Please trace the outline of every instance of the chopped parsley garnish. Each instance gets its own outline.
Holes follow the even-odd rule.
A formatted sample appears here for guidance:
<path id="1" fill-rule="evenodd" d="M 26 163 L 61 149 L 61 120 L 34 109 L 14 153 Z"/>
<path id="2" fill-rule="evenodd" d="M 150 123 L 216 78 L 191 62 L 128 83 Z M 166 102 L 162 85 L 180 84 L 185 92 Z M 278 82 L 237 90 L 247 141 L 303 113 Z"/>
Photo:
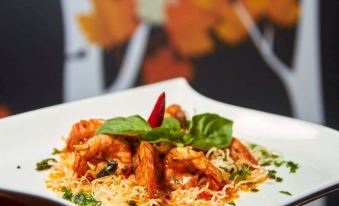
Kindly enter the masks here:
<path id="1" fill-rule="evenodd" d="M 52 156 L 53 155 L 54 155 L 62 153 L 62 150 L 58 150 L 57 148 L 53 148 Z"/>
<path id="2" fill-rule="evenodd" d="M 84 192 L 82 192 L 78 193 L 78 194 L 74 196 L 73 201 L 76 205 L 83 206 L 97 206 L 101 205 L 101 202 L 97 201 L 91 194 L 88 194 Z"/>
<path id="3" fill-rule="evenodd" d="M 293 196 L 292 195 L 290 192 L 286 191 L 278 191 L 281 193 L 289 196 Z"/>
<path id="4" fill-rule="evenodd" d="M 101 204 L 101 202 L 96 200 L 91 194 L 87 193 L 86 193 L 82 191 L 75 195 L 72 193 L 71 189 L 64 187 L 62 187 L 61 191 L 64 192 L 63 197 L 63 199 L 65 199 L 79 206 L 100 206 Z"/>
<path id="5" fill-rule="evenodd" d="M 128 206 L 137 206 L 137 202 L 134 200 L 131 200 L 127 201 Z"/>
<path id="6" fill-rule="evenodd" d="M 280 177 L 276 177 L 275 181 L 276 179 L 276 182 L 282 182 L 283 180 L 284 179 Z"/>
<path id="7" fill-rule="evenodd" d="M 266 150 L 261 150 L 262 157 L 263 156 L 266 158 L 270 157 L 270 153 Z"/>
<path id="8" fill-rule="evenodd" d="M 116 171 L 118 164 L 117 162 L 112 160 L 113 161 L 108 161 L 107 166 L 104 168 L 96 175 L 98 179 L 99 178 L 102 177 L 107 176 L 114 173 Z"/>
<path id="9" fill-rule="evenodd" d="M 236 206 L 235 202 L 233 201 L 232 201 L 227 204 L 229 205 Z"/>
<path id="10" fill-rule="evenodd" d="M 255 188 L 253 188 L 252 187 L 251 192 L 259 192 L 259 190 Z"/>
<path id="11" fill-rule="evenodd" d="M 58 162 L 53 158 L 49 158 L 45 159 L 41 161 L 36 164 L 36 170 L 39 171 L 46 170 L 52 167 L 53 166 L 49 164 L 50 161 L 54 162 Z"/>
<path id="12" fill-rule="evenodd" d="M 280 165 L 280 163 L 275 160 L 279 158 L 279 155 L 275 154 L 274 154 L 270 152 L 265 149 L 261 149 L 263 150 L 260 150 L 261 156 L 262 154 L 262 159 L 266 159 L 268 160 L 264 162 L 260 164 L 262 165 L 260 166 L 269 166 L 273 164 L 276 164 L 276 161 L 278 165 L 279 163 Z"/>
<path id="13" fill-rule="evenodd" d="M 274 165 L 277 167 L 279 167 L 285 163 L 287 162 L 285 161 L 280 161 L 282 162 L 274 161 Z"/>
<path id="14" fill-rule="evenodd" d="M 74 194 L 70 191 L 72 190 L 65 187 L 62 187 L 61 191 L 65 193 L 63 194 L 62 198 L 67 200 L 69 201 L 72 201 L 73 195 Z"/>
<path id="15" fill-rule="evenodd" d="M 250 167 L 246 165 L 244 167 L 237 171 L 232 173 L 230 177 L 231 180 L 235 180 L 239 181 L 246 180 L 247 178 L 250 174 Z"/>
<path id="16" fill-rule="evenodd" d="M 263 163 L 259 166 L 270 166 L 272 163 L 272 161 L 267 161 Z"/>
<path id="17" fill-rule="evenodd" d="M 227 155 L 225 155 L 225 158 L 224 156 L 223 161 L 225 161 L 226 163 L 227 159 Z"/>
<path id="18" fill-rule="evenodd" d="M 253 149 L 259 145 L 252 143 L 249 145 L 250 149 L 254 150 Z"/>
<path id="19" fill-rule="evenodd" d="M 268 170 L 268 174 L 269 178 L 275 180 L 277 182 L 282 182 L 283 180 L 283 178 L 279 177 L 276 175 L 278 173 L 274 170 Z"/>
<path id="20" fill-rule="evenodd" d="M 276 177 L 276 173 L 278 173 L 274 170 L 268 170 L 268 175 L 270 179 L 275 179 Z"/>
<path id="21" fill-rule="evenodd" d="M 299 165 L 298 164 L 291 161 L 289 161 L 286 163 L 286 167 L 289 168 L 290 168 L 290 173 L 295 173 L 296 171 L 299 167 Z"/>

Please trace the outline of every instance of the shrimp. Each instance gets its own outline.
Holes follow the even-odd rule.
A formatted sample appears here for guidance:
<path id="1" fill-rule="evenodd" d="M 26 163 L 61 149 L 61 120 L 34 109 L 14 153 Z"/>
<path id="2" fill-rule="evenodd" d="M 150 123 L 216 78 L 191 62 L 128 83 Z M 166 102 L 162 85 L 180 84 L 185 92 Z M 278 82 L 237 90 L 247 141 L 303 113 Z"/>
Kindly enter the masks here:
<path id="1" fill-rule="evenodd" d="M 111 136 L 104 134 L 99 135 L 95 136 L 90 139 L 80 147 L 76 147 L 76 156 L 74 166 L 74 170 L 78 178 L 84 175 L 88 169 L 88 162 L 96 162 L 112 160 L 118 163 L 118 167 L 115 174 L 128 176 L 132 171 L 132 154 L 130 146 L 122 137 L 115 136 Z"/>
<path id="2" fill-rule="evenodd" d="M 159 142 L 161 143 L 154 143 L 153 145 L 159 154 L 167 154 L 171 149 L 175 147 L 175 145 L 171 143 L 163 142 Z"/>
<path id="3" fill-rule="evenodd" d="M 194 151 L 192 146 L 187 146 L 185 147 L 177 147 L 171 150 L 167 155 L 165 159 L 165 181 L 170 188 L 174 190 L 177 189 L 186 189 L 208 183 L 210 189 L 216 190 L 220 190 L 225 184 L 221 173 L 205 156 L 203 152 Z"/>
<path id="4" fill-rule="evenodd" d="M 231 157 L 235 160 L 245 160 L 255 165 L 257 165 L 257 161 L 255 159 L 249 151 L 238 139 L 233 137 L 232 141 L 230 147 L 229 145 Z"/>
<path id="5" fill-rule="evenodd" d="M 150 143 L 143 141 L 140 144 L 136 154 L 133 159 L 136 180 L 138 185 L 146 187 L 151 198 L 153 198 L 155 194 L 155 190 L 157 189 L 161 189 L 160 182 L 161 176 L 162 178 L 162 173 L 163 169 L 162 162 L 159 161 L 159 156 L 154 147 Z"/>
<path id="6" fill-rule="evenodd" d="M 179 121 L 182 128 L 186 127 L 186 122 L 187 122 L 185 113 L 184 112 L 180 106 L 176 104 L 171 104 L 173 105 L 168 106 L 165 111 L 165 117 L 172 117 L 178 120 Z"/>
<path id="7" fill-rule="evenodd" d="M 81 144 L 82 142 L 87 140 L 89 138 L 93 137 L 95 133 L 95 132 L 101 125 L 104 121 L 105 120 L 97 119 L 91 119 L 89 120 L 82 120 L 79 122 L 73 125 L 70 133 L 67 140 L 67 149 L 71 150 L 72 151 L 75 149 L 74 146 L 75 145 Z"/>

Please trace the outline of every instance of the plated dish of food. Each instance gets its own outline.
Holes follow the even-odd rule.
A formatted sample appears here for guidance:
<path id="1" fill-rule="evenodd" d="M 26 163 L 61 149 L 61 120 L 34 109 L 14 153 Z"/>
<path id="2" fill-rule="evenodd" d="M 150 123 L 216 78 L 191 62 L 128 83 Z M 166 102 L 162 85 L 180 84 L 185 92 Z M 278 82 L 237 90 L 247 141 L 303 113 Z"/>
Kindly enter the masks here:
<path id="1" fill-rule="evenodd" d="M 40 199 L 63 205 L 234 205 L 241 206 L 252 205 L 291 205 L 307 202 L 338 188 L 339 182 L 339 164 L 335 164 L 339 158 L 337 147 L 339 143 L 339 132 L 329 128 L 289 118 L 221 103 L 198 94 L 182 79 L 175 79 L 118 93 L 55 106 L 5 118 L 0 120 L 0 156 L 3 157 L 0 166 L 0 194 L 28 204 L 38 205 Z M 158 95 L 166 91 L 166 103 L 160 99 L 155 105 Z"/>
<path id="2" fill-rule="evenodd" d="M 228 204 L 235 205 L 234 200 L 239 197 L 238 191 L 260 192 L 257 187 L 260 183 L 268 181 L 282 182 L 283 178 L 278 176 L 277 171 L 266 167 L 271 166 L 285 166 L 289 168 L 292 175 L 300 167 L 297 163 L 283 160 L 281 154 L 270 151 L 264 147 L 253 143 L 245 142 L 232 136 L 233 121 L 214 113 L 195 114 L 191 119 L 179 104 L 173 104 L 165 107 L 165 93 L 163 92 L 159 97 L 147 121 L 139 115 L 134 115 L 127 117 L 115 117 L 107 119 L 97 119 L 81 120 L 73 125 L 68 135 L 65 139 L 65 146 L 62 150 L 54 149 L 53 153 L 57 158 L 49 158 L 37 163 L 37 171 L 50 170 L 46 182 L 46 187 L 53 191 L 61 197 L 78 205 L 125 205 L 129 206 L 144 205 L 154 206 L 161 205 L 223 205 Z M 293 195 L 287 191 L 279 191 L 284 195 Z"/>

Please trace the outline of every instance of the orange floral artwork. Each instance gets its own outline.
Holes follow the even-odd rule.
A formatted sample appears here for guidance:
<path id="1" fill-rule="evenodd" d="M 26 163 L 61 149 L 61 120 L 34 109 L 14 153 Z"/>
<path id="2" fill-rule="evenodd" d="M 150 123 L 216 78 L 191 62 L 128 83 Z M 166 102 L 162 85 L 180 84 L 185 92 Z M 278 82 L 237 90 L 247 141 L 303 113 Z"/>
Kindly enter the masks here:
<path id="1" fill-rule="evenodd" d="M 233 8 L 234 3 L 242 3 L 255 22 L 265 18 L 282 27 L 290 27 L 295 25 L 299 17 L 300 11 L 299 0 L 237 0 L 230 1 L 226 0 L 177 0 L 166 5 L 163 12 L 165 13 L 166 19 L 163 26 L 168 35 L 170 41 L 170 45 L 181 55 L 187 57 L 198 57 L 213 52 L 215 45 L 214 41 L 211 36 L 213 32 L 228 45 L 235 46 L 243 41 L 247 36 L 247 32 L 241 21 Z M 130 37 L 141 19 L 137 18 L 137 13 L 138 5 L 136 0 L 92 0 L 94 8 L 93 13 L 78 15 L 78 21 L 83 31 L 89 42 L 97 44 L 105 48 L 109 48 L 116 45 L 125 43 Z"/>
<path id="2" fill-rule="evenodd" d="M 150 56 L 146 55 L 142 69 L 142 76 L 144 83 L 150 83 L 174 77 L 181 76 L 192 80 L 194 73 L 194 67 L 190 60 L 192 58 L 197 58 L 211 53 L 214 51 L 216 43 L 214 37 L 218 38 L 227 45 L 234 48 L 248 37 L 248 32 L 244 26 L 234 7 L 235 3 L 242 3 L 255 23 L 262 20 L 269 21 L 281 27 L 291 27 L 295 25 L 300 15 L 300 6 L 298 0 L 185 0 L 167 0 L 171 3 L 165 3 L 162 11 L 165 17 L 161 24 L 165 33 L 168 38 L 168 48 L 163 46 Z M 92 0 L 94 7 L 93 13 L 80 15 L 77 19 L 89 42 L 97 44 L 105 48 L 110 48 L 117 45 L 126 43 L 128 41 L 138 24 L 143 21 L 142 16 L 138 15 L 138 7 L 144 1 L 128 0 Z M 153 13 L 158 11 L 148 10 Z"/>
<path id="3" fill-rule="evenodd" d="M 78 18 L 79 24 L 87 38 L 91 42 L 97 44 L 105 48 L 108 48 L 114 45 L 122 44 L 128 40 L 137 26 L 137 19 L 135 18 L 135 14 L 136 2 L 133 0 L 93 0 L 94 11 L 89 14 L 79 15 Z"/>
<path id="4" fill-rule="evenodd" d="M 275 1 L 270 1 L 270 2 L 267 7 L 267 15 L 272 21 L 280 26 L 285 27 L 290 27 L 295 25 L 299 17 L 300 13 L 300 6 L 297 0 L 273 0 Z"/>
<path id="5" fill-rule="evenodd" d="M 260 19 L 261 18 L 266 14 L 267 6 L 270 3 L 268 2 L 273 2 L 276 0 L 241 0 L 241 4 L 242 2 L 244 6 L 248 11 L 248 12 L 253 19 L 255 21 Z"/>
<path id="6" fill-rule="evenodd" d="M 217 11 L 219 16 L 219 20 L 217 24 L 214 26 L 214 30 L 219 38 L 226 43 L 231 46 L 234 46 L 242 41 L 246 38 L 247 34 L 246 28 L 245 28 L 241 22 L 241 21 L 233 9 L 231 4 L 229 2 L 225 1 L 219 1 L 218 7 Z"/>
<path id="7" fill-rule="evenodd" d="M 183 60 L 177 58 L 171 49 L 166 47 L 160 49 L 152 55 L 146 58 L 143 66 L 142 75 L 142 79 L 144 83 L 152 83 L 172 78 L 177 77 L 183 77 L 189 80 L 192 80 L 194 73 L 194 69 L 192 64 L 188 61 Z"/>
<path id="8" fill-rule="evenodd" d="M 0 118 L 7 117 L 5 116 L 10 116 L 11 114 L 10 110 L 8 106 L 4 104 L 0 104 Z"/>
<path id="9" fill-rule="evenodd" d="M 186 0 L 184 1 L 179 1 L 176 3 L 170 4 L 166 9 L 167 19 L 165 27 L 170 39 L 170 41 L 174 48 L 176 48 L 181 55 L 186 56 L 198 56 L 203 54 L 210 53 L 214 48 L 214 44 L 211 38 L 209 33 L 216 21 L 215 2 L 211 1 L 204 2 L 201 0 Z"/>

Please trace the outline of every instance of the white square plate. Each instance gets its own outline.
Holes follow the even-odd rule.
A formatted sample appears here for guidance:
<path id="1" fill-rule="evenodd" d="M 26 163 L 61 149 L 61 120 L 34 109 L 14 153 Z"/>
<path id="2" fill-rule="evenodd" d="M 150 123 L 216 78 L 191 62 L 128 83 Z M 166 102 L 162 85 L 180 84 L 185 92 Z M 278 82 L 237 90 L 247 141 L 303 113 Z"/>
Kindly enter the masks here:
<path id="1" fill-rule="evenodd" d="M 36 162 L 51 156 L 53 147 L 62 148 L 63 144 L 60 137 L 68 134 L 72 124 L 80 119 L 99 118 L 107 118 L 117 116 L 126 116 L 137 114 L 147 118 L 157 97 L 163 90 L 167 94 L 167 103 L 178 103 L 191 115 L 196 113 L 209 112 L 217 113 L 234 121 L 234 136 L 260 144 L 270 149 L 281 152 L 285 159 L 299 163 L 300 167 L 296 174 L 289 174 L 288 169 L 282 167 L 277 169 L 279 175 L 285 180 L 281 183 L 270 181 L 260 184 L 258 193 L 240 192 L 240 198 L 235 200 L 237 206 L 254 205 L 269 206 L 301 203 L 320 196 L 339 187 L 339 132 L 329 128 L 290 118 L 252 110 L 226 104 L 209 99 L 199 94 L 190 87 L 184 79 L 175 79 L 155 84 L 136 88 L 121 92 L 70 103 L 54 106 L 5 118 L 0 120 L 0 194 L 9 195 L 19 200 L 30 201 L 28 196 L 39 197 L 63 204 L 70 204 L 46 189 L 44 182 L 47 172 L 37 172 L 35 168 Z M 282 190 L 291 192 L 294 196 L 287 196 L 278 192 Z M 16 169 L 19 164 L 22 169 Z"/>

